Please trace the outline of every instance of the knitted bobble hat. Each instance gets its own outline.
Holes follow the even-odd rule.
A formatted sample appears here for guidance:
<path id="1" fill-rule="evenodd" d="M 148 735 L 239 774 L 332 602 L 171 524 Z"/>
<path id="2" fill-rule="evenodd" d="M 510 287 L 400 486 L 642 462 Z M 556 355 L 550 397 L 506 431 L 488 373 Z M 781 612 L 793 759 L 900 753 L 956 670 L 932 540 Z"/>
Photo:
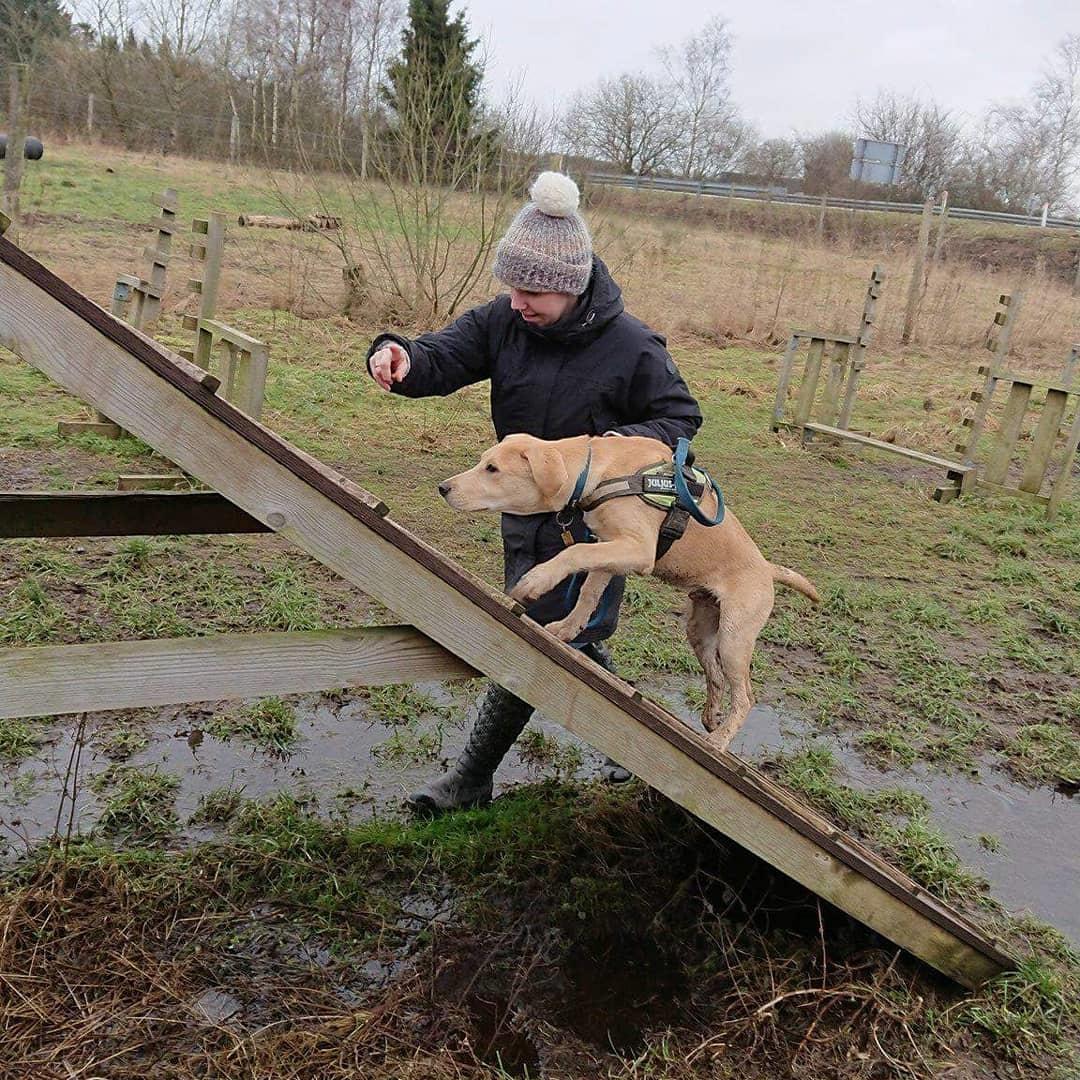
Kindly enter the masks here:
<path id="1" fill-rule="evenodd" d="M 493 269 L 494 276 L 507 286 L 534 292 L 554 292 L 579 295 L 587 289 L 592 267 L 592 241 L 585 222 L 578 213 L 579 193 L 577 186 L 570 177 L 551 171 L 541 173 L 530 189 L 531 201 L 517 214 L 497 247 Z"/>

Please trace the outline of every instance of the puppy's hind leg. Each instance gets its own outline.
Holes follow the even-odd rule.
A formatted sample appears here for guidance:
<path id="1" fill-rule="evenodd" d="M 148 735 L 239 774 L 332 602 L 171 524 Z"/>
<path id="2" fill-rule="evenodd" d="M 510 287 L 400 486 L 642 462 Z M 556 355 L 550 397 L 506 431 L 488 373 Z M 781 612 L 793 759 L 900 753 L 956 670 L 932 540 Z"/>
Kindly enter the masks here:
<path id="1" fill-rule="evenodd" d="M 690 594 L 690 604 L 686 617 L 686 631 L 688 639 L 704 671 L 706 683 L 706 703 L 702 719 L 706 732 L 713 732 L 723 721 L 724 674 L 718 658 L 717 650 L 720 609 L 715 599 L 705 591 L 696 591 Z"/>
<path id="2" fill-rule="evenodd" d="M 757 638 L 771 610 L 772 603 L 770 596 L 768 604 L 759 604 L 750 609 L 724 604 L 720 621 L 717 647 L 719 663 L 731 690 L 731 710 L 721 723 L 711 730 L 709 741 L 719 749 L 725 749 L 745 722 L 754 702 L 751 678 L 751 661 Z"/>

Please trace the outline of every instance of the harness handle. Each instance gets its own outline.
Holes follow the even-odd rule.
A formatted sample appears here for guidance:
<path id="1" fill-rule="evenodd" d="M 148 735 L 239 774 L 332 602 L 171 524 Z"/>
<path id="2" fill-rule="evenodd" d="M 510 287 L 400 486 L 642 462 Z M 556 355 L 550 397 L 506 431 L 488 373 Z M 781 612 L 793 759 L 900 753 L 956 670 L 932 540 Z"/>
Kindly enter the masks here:
<path id="1" fill-rule="evenodd" d="M 674 482 L 679 505 L 689 512 L 697 522 L 707 527 L 714 526 L 722 522 L 725 512 L 723 496 L 718 486 L 711 476 L 705 474 L 717 499 L 717 512 L 714 520 L 708 517 L 694 500 L 687 485 L 683 470 L 690 452 L 690 444 L 688 439 L 679 437 L 673 458 L 674 470 Z"/>

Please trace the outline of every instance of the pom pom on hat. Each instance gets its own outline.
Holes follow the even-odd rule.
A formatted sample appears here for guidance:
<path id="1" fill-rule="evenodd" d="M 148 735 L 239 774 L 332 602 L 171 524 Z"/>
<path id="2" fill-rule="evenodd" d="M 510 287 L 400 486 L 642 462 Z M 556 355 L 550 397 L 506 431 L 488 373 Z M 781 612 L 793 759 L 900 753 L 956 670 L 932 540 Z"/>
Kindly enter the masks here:
<path id="1" fill-rule="evenodd" d="M 586 225 L 577 210 L 580 197 L 578 187 L 571 178 L 558 172 L 549 171 L 540 174 L 530 189 L 531 200 L 516 215 L 497 247 L 493 268 L 493 275 L 506 286 L 538 292 L 555 292 L 580 296 L 587 288 L 592 270 L 592 242 Z"/>
<path id="2" fill-rule="evenodd" d="M 567 218 L 577 210 L 580 199 L 579 190 L 576 184 L 569 176 L 553 171 L 547 171 L 540 174 L 530 189 L 530 197 L 539 210 L 550 217 Z"/>

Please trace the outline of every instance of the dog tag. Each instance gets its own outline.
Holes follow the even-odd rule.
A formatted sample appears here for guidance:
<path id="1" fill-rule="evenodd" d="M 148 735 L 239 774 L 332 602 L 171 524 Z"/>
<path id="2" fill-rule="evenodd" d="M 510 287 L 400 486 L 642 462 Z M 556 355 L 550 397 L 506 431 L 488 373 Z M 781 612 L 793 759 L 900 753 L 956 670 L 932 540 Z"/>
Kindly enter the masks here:
<path id="1" fill-rule="evenodd" d="M 566 528 L 561 531 L 561 536 L 565 546 L 572 546 L 576 542 L 570 530 Z"/>

